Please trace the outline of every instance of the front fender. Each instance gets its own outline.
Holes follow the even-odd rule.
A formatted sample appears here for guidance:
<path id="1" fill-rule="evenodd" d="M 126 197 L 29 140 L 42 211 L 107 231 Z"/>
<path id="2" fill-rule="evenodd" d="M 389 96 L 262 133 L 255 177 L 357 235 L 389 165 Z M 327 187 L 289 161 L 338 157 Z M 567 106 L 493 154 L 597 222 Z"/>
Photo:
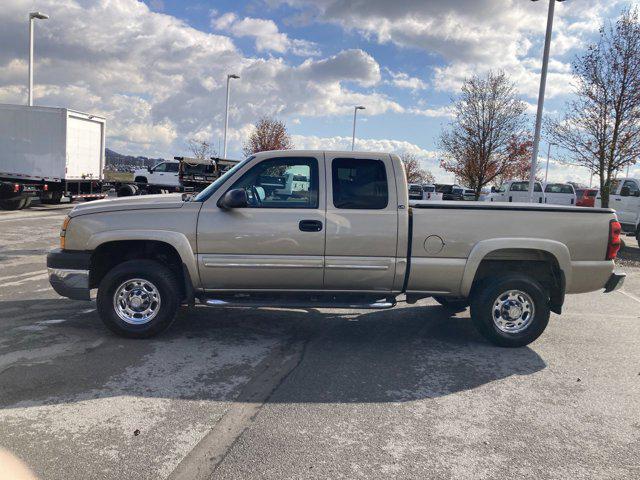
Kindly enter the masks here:
<path id="1" fill-rule="evenodd" d="M 461 295 L 465 297 L 469 296 L 476 273 L 483 259 L 492 252 L 505 249 L 521 249 L 542 251 L 551 254 L 556 260 L 564 276 L 567 285 L 571 284 L 572 270 L 570 253 L 566 245 L 558 241 L 543 239 L 515 238 L 499 238 L 480 241 L 473 248 L 467 260 L 460 288 Z"/>
<path id="2" fill-rule="evenodd" d="M 93 251 L 99 246 L 108 242 L 121 241 L 133 241 L 137 240 L 144 241 L 156 241 L 165 243 L 172 246 L 177 251 L 191 278 L 191 282 L 195 288 L 200 288 L 200 279 L 196 261 L 196 257 L 186 236 L 179 232 L 159 230 L 111 230 L 97 233 L 90 236 L 87 242 L 87 249 Z"/>

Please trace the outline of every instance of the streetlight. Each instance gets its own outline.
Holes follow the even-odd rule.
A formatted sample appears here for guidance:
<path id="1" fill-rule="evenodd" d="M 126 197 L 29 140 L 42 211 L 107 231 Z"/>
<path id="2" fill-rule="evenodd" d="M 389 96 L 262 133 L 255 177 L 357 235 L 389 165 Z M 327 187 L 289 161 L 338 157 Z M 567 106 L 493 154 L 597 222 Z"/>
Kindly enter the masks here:
<path id="1" fill-rule="evenodd" d="M 355 106 L 354 109 L 353 129 L 352 140 L 352 151 L 354 150 L 355 142 L 356 122 L 357 111 L 360 110 L 365 110 L 365 106 Z"/>
<path id="2" fill-rule="evenodd" d="M 539 148 L 545 92 L 549 58 L 551 37 L 552 35 L 553 24 L 555 4 L 556 1 L 560 2 L 565 0 L 549 0 L 549 6 L 542 67 L 536 121 L 530 176 L 529 183 L 529 203 L 533 202 L 535 175 L 537 167 L 537 159 Z M 535 2 L 540 0 L 531 0 Z"/>
<path id="3" fill-rule="evenodd" d="M 226 95 L 225 120 L 224 130 L 223 145 L 223 153 L 222 158 L 227 158 L 227 138 L 228 120 L 229 106 L 230 84 L 230 79 L 239 79 L 240 77 L 236 74 L 227 74 Z"/>
<path id="4" fill-rule="evenodd" d="M 29 56 L 28 79 L 28 106 L 33 106 L 33 86 L 34 54 L 34 19 L 46 20 L 50 17 L 48 15 L 41 12 L 31 12 L 29 15 Z"/>
<path id="5" fill-rule="evenodd" d="M 557 146 L 557 144 L 553 143 L 549 143 L 548 149 L 548 153 L 546 165 L 545 174 L 545 183 L 547 183 L 548 172 L 550 155 L 550 151 L 552 146 Z"/>

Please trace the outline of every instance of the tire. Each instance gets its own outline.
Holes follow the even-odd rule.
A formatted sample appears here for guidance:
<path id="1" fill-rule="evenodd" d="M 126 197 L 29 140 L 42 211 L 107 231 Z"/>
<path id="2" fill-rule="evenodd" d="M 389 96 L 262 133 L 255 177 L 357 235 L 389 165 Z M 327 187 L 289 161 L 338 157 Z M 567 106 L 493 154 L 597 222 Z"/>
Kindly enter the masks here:
<path id="1" fill-rule="evenodd" d="M 502 347 L 521 347 L 529 344 L 538 338 L 547 327 L 550 315 L 549 300 L 549 294 L 541 284 L 527 275 L 519 274 L 510 274 L 503 277 L 496 277 L 485 280 L 476 288 L 472 298 L 471 307 L 471 318 L 479 333 L 492 343 Z M 522 312 L 521 316 L 513 320 L 509 315 L 509 311 L 513 308 L 515 313 Z M 520 293 L 512 297 L 502 296 L 511 291 Z M 527 303 L 531 307 L 527 316 Z"/>
<path id="2" fill-rule="evenodd" d="M 60 204 L 63 196 L 61 192 L 53 192 L 49 198 L 41 198 L 41 203 L 44 204 Z"/>
<path id="3" fill-rule="evenodd" d="M 31 201 L 30 197 L 17 197 L 13 198 L 0 200 L 0 208 L 4 210 L 8 210 L 12 211 L 22 209 L 29 205 Z"/>
<path id="4" fill-rule="evenodd" d="M 102 321 L 111 331 L 121 336 L 131 338 L 148 338 L 156 335 L 168 329 L 173 322 L 180 303 L 180 293 L 182 289 L 175 273 L 165 266 L 158 262 L 150 260 L 131 260 L 118 265 L 108 272 L 99 284 L 97 299 L 97 310 Z M 156 312 L 146 320 L 143 313 L 135 313 L 144 310 Z M 122 318 L 118 313 L 117 308 L 124 316 L 133 312 L 128 321 Z M 141 305 L 133 304 L 136 298 L 140 301 L 144 299 Z M 122 294 L 118 303 L 115 298 L 118 293 Z M 130 307 L 126 312 L 123 306 Z M 125 285 L 133 287 L 128 290 Z M 142 293 L 136 295 L 138 291 Z"/>
<path id="5" fill-rule="evenodd" d="M 465 310 L 470 305 L 466 299 L 456 299 L 445 297 L 437 296 L 433 297 L 436 302 L 447 309 L 454 312 L 461 312 Z"/>
<path id="6" fill-rule="evenodd" d="M 126 184 L 119 187 L 117 193 L 117 197 L 123 197 L 134 196 L 138 194 L 138 187 L 135 185 L 130 184 Z"/>

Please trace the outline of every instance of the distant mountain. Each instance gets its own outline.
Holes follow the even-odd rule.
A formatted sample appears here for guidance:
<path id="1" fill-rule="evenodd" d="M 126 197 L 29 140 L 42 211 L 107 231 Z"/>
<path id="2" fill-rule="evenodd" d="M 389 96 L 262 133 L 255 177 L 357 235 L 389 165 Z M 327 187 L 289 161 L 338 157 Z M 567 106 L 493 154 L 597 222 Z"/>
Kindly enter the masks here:
<path id="1" fill-rule="evenodd" d="M 163 158 L 151 158 L 140 156 L 123 155 L 105 147 L 106 165 L 131 165 L 140 167 L 149 166 L 153 166 L 163 161 Z"/>

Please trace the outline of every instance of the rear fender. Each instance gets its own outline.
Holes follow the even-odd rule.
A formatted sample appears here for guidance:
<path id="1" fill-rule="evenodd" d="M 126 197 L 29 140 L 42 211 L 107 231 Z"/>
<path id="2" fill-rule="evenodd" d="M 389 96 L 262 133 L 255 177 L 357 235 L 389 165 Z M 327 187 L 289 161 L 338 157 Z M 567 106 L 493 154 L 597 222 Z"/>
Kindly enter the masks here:
<path id="1" fill-rule="evenodd" d="M 572 271 L 570 254 L 568 248 L 563 244 L 554 240 L 540 239 L 516 238 L 499 238 L 480 241 L 474 246 L 467 260 L 460 288 L 461 295 L 467 297 L 470 293 L 476 273 L 483 259 L 492 252 L 505 249 L 517 249 L 538 250 L 551 254 L 556 260 L 564 278 L 565 285 L 570 284 Z"/>

